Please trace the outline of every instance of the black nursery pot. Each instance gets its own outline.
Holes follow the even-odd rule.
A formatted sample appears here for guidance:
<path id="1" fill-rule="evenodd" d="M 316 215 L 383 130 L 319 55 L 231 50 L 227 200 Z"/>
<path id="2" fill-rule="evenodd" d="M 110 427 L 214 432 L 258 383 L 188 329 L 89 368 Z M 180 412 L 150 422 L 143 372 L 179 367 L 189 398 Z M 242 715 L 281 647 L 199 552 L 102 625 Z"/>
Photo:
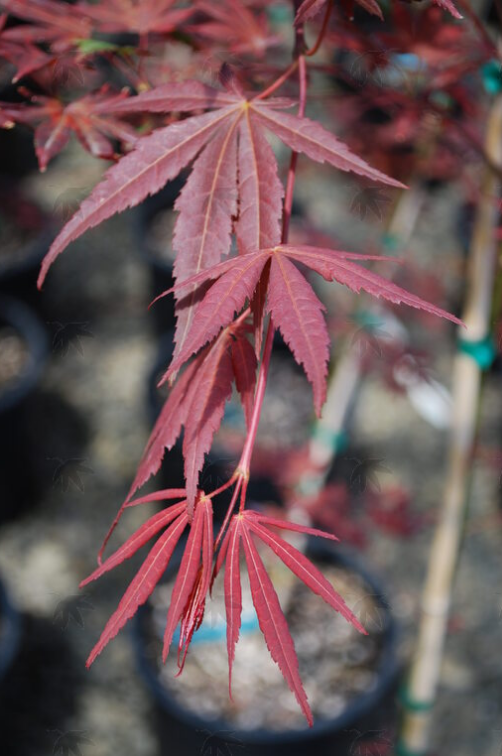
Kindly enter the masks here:
<path id="1" fill-rule="evenodd" d="M 312 539 L 309 543 L 308 555 L 328 564 L 347 568 L 362 578 L 369 588 L 384 620 L 376 684 L 371 690 L 351 700 L 345 710 L 331 720 L 315 721 L 312 728 L 286 731 L 239 730 L 229 721 L 202 718 L 185 709 L 171 694 L 161 681 L 147 652 L 148 642 L 148 604 L 141 608 L 134 621 L 132 629 L 134 646 L 139 672 L 154 700 L 160 744 L 160 756 L 190 756 L 202 753 L 209 747 L 208 737 L 219 733 L 223 741 L 231 733 L 231 738 L 222 753 L 239 754 L 246 756 L 331 756 L 353 753 L 355 740 L 358 751 L 364 746 L 362 736 L 385 732 L 395 718 L 395 700 L 398 665 L 396 649 L 397 628 L 378 580 L 363 567 L 358 559 L 351 553 Z"/>
<path id="2" fill-rule="evenodd" d="M 21 619 L 19 614 L 10 600 L 3 583 L 0 580 L 0 689 L 2 688 L 4 680 L 16 657 L 19 648 L 21 635 Z"/>
<path id="3" fill-rule="evenodd" d="M 48 353 L 48 341 L 44 327 L 37 317 L 27 305 L 17 300 L 0 295 L 0 328 L 6 328 L 20 339 L 26 352 L 25 361 L 22 370 L 7 383 L 0 392 L 0 520 L 9 519 L 27 506 L 37 496 L 37 482 L 31 466 L 30 415 L 27 401 L 39 382 Z M 6 359 L 5 354 L 0 356 L 0 360 Z"/>
<path id="4" fill-rule="evenodd" d="M 147 198 L 138 208 L 134 216 L 134 226 L 139 251 L 149 270 L 150 278 L 150 295 L 152 300 L 159 295 L 174 285 L 173 266 L 174 258 L 162 252 L 153 241 L 152 231 L 162 214 L 173 210 L 175 202 L 185 182 L 185 176 L 181 175 L 169 183 L 158 193 Z M 170 294 L 158 301 L 151 309 L 153 319 L 157 332 L 161 335 L 175 326 L 174 301 L 174 295 Z M 172 233 L 165 233 L 161 242 L 165 245 L 166 252 L 172 243 Z"/>
<path id="5" fill-rule="evenodd" d="M 4 177 L 0 177 L 0 197 L 3 212 L 7 214 L 14 227 L 19 226 L 20 241 L 15 250 L 10 254 L 3 254 L 0 249 L 0 292 L 12 296 L 17 297 L 28 303 L 38 311 L 42 308 L 43 297 L 37 289 L 37 279 L 42 261 L 48 250 L 55 236 L 55 226 L 49 217 L 32 202 L 24 197 L 21 189 Z M 31 231 L 26 239 L 22 239 L 22 234 L 27 230 L 22 228 L 23 223 L 31 223 Z M 20 207 L 24 207 L 25 216 L 19 211 Z M 18 212 L 19 217 L 15 217 Z"/>

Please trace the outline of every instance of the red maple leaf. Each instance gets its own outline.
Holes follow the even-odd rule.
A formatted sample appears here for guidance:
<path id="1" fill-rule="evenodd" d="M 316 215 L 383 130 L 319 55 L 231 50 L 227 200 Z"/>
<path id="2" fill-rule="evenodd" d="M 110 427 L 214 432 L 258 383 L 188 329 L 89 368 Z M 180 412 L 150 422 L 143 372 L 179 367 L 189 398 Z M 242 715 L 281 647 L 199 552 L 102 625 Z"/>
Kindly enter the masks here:
<path id="1" fill-rule="evenodd" d="M 255 537 L 270 547 L 286 566 L 312 590 L 349 621 L 362 633 L 367 633 L 332 585 L 306 556 L 269 528 L 279 528 L 337 540 L 334 536 L 311 528 L 272 518 L 250 509 L 233 516 L 219 552 L 215 568 L 215 576 L 225 561 L 224 589 L 227 620 L 227 645 L 229 664 L 229 686 L 231 686 L 231 676 L 236 644 L 239 636 L 241 619 L 242 603 L 240 579 L 240 554 L 243 550 L 248 571 L 252 597 L 260 627 L 272 657 L 279 667 L 290 688 L 294 693 L 309 724 L 313 723 L 312 716 L 299 674 L 298 663 L 293 641 L 277 595 L 254 542 Z"/>
<path id="2" fill-rule="evenodd" d="M 162 35 L 169 34 L 178 28 L 193 12 L 193 8 L 174 8 L 178 0 L 106 0 L 106 2 L 91 3 L 83 2 L 78 4 L 79 11 L 93 22 L 97 30 L 102 33 L 136 33 L 142 37 L 149 34 Z"/>
<path id="3" fill-rule="evenodd" d="M 31 97 L 32 104 L 13 105 L 9 103 L 0 103 L 0 111 L 4 119 L 35 126 L 35 147 L 41 172 L 45 170 L 50 160 L 66 146 L 73 132 L 87 151 L 99 158 L 112 159 L 116 156 L 112 139 L 133 145 L 137 138 L 135 130 L 112 113 L 113 105 L 124 100 L 126 93 L 110 93 L 105 87 L 98 92 L 86 95 L 66 105 L 57 98 L 35 95 Z"/>
<path id="4" fill-rule="evenodd" d="M 198 304 L 197 317 L 179 354 L 174 356 L 165 378 L 169 378 L 179 370 L 185 361 L 219 333 L 220 329 L 228 325 L 251 297 L 264 270 L 269 268 L 269 282 L 267 292 L 267 308 L 298 363 L 302 365 L 313 388 L 315 409 L 319 415 L 325 398 L 327 366 L 329 355 L 329 338 L 323 315 L 324 307 L 305 278 L 292 262 L 301 263 L 330 281 L 335 280 L 356 292 L 363 290 L 377 297 L 382 297 L 393 303 L 403 303 L 458 323 L 458 318 L 410 293 L 353 261 L 378 260 L 395 261 L 395 259 L 337 251 L 307 246 L 277 245 L 274 247 L 236 257 L 215 266 L 173 287 L 178 293 L 186 287 L 214 282 Z M 179 303 L 182 308 L 184 300 L 180 299 Z"/>
<path id="5" fill-rule="evenodd" d="M 252 53 L 255 57 L 262 58 L 270 47 L 279 44 L 280 38 L 271 34 L 266 13 L 263 9 L 262 13 L 256 8 L 250 8 L 241 0 L 222 0 L 216 3 L 205 0 L 200 0 L 196 4 L 197 9 L 203 13 L 205 17 L 188 29 L 213 44 L 219 44 L 236 54 Z"/>
<path id="6" fill-rule="evenodd" d="M 28 22 L 27 24 L 16 26 L 6 31 L 5 37 L 10 40 L 25 43 L 47 43 L 51 44 L 53 51 L 61 51 L 67 48 L 74 47 L 76 40 L 87 39 L 92 35 L 92 23 L 82 12 L 78 6 L 71 6 L 60 0 L 1 0 L 0 6 L 13 16 Z"/>
<path id="7" fill-rule="evenodd" d="M 314 121 L 282 112 L 291 103 L 281 98 L 264 101 L 257 99 L 248 100 L 239 94 L 221 91 L 196 82 L 184 82 L 165 85 L 107 108 L 108 116 L 124 112 L 189 112 L 203 108 L 211 111 L 167 126 L 139 139 L 134 149 L 106 173 L 104 181 L 97 186 L 57 237 L 43 263 L 39 281 L 40 287 L 51 264 L 67 245 L 87 230 L 113 215 L 139 203 L 148 195 L 156 192 L 197 156 L 191 175 L 176 205 L 179 212 L 173 245 L 177 253 L 174 271 L 179 282 L 215 265 L 229 251 L 233 221 L 240 252 L 248 252 L 279 243 L 283 188 L 278 176 L 275 157 L 264 135 L 264 130 L 272 132 L 293 150 L 320 162 L 398 187 L 403 185 L 371 167 L 351 152 L 343 143 Z M 193 290 L 185 293 L 183 308 L 177 307 L 176 356 L 181 351 L 193 320 L 196 304 Z M 233 220 L 238 206 L 238 218 Z"/>

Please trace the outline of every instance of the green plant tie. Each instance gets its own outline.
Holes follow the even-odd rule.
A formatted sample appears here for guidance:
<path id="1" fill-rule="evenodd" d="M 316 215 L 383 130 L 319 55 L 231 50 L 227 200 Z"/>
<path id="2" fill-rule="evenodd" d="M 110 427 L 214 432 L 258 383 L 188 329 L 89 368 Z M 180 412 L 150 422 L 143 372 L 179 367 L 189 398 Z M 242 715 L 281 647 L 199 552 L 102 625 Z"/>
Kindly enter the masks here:
<path id="1" fill-rule="evenodd" d="M 320 442 L 324 446 L 331 450 L 334 453 L 341 452 L 347 447 L 348 439 L 346 432 L 342 430 L 340 431 L 335 431 L 319 423 L 314 426 L 312 435 L 313 439 Z"/>
<path id="2" fill-rule="evenodd" d="M 291 23 L 292 19 L 292 15 L 289 6 L 279 6 L 277 7 L 268 8 L 267 12 L 271 22 L 278 24 Z"/>
<path id="3" fill-rule="evenodd" d="M 402 706 L 409 711 L 414 712 L 426 712 L 432 709 L 435 703 L 433 702 L 418 701 L 410 697 L 409 692 L 407 687 L 401 687 L 399 694 L 399 700 Z"/>
<path id="4" fill-rule="evenodd" d="M 502 91 L 502 68 L 500 62 L 495 60 L 491 60 L 484 64 L 481 70 L 483 85 L 487 93 L 494 96 L 498 94 Z"/>
<path id="5" fill-rule="evenodd" d="M 402 686 L 399 692 L 399 700 L 403 708 L 411 712 L 420 713 L 425 713 L 431 710 L 434 706 L 434 702 L 428 702 L 415 700 L 410 696 L 407 686 Z M 396 745 L 394 752 L 396 756 L 426 756 L 426 751 L 421 750 L 419 751 L 410 749 L 400 740 Z"/>
<path id="6" fill-rule="evenodd" d="M 421 751 L 412 750 L 408 748 L 402 742 L 398 742 L 395 749 L 394 753 L 398 756 L 426 756 L 426 751 L 421 750 Z"/>
<path id="7" fill-rule="evenodd" d="M 491 335 L 489 335 L 484 338 L 476 341 L 470 341 L 459 338 L 458 343 L 458 347 L 459 351 L 467 355 L 477 363 L 481 370 L 485 370 L 490 368 L 496 356 L 497 352 Z"/>
<path id="8" fill-rule="evenodd" d="M 382 247 L 388 252 L 395 252 L 399 250 L 401 243 L 399 237 L 395 234 L 388 232 L 383 234 L 381 241 Z"/>
<path id="9" fill-rule="evenodd" d="M 370 330 L 380 330 L 384 324 L 384 320 L 375 313 L 368 310 L 360 309 L 354 314 L 353 318 L 356 323 L 362 328 L 366 328 Z"/>

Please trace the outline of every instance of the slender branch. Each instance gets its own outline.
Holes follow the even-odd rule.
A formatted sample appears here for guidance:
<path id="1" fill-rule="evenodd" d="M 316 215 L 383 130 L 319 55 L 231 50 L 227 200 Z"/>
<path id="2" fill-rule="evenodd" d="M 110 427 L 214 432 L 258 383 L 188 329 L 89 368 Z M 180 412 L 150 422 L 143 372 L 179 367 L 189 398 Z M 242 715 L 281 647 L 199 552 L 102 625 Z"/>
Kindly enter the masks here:
<path id="1" fill-rule="evenodd" d="M 305 57 L 310 57 L 316 54 L 320 47 L 323 41 L 325 34 L 327 30 L 333 6 L 332 0 L 328 0 L 328 1 L 323 21 L 320 32 L 316 41 L 314 45 L 303 53 Z"/>
<path id="2" fill-rule="evenodd" d="M 289 226 L 291 217 L 293 200 L 294 187 L 296 176 L 296 171 L 298 156 L 298 152 L 292 152 L 288 173 L 285 196 L 282 231 L 282 243 L 286 243 L 289 235 Z M 307 81 L 305 58 L 300 55 L 298 59 L 299 68 L 300 98 L 298 115 L 302 118 L 305 112 L 306 102 Z"/>
<path id="3" fill-rule="evenodd" d="M 260 100 L 270 96 L 274 92 L 287 81 L 290 77 L 296 70 L 298 67 L 298 59 L 296 59 L 281 76 L 277 79 L 267 88 L 254 97 L 253 100 Z"/>
<path id="4" fill-rule="evenodd" d="M 250 461 L 256 437 L 264 397 L 273 343 L 273 335 L 274 329 L 270 318 L 268 325 L 263 355 L 258 376 L 253 410 L 248 433 L 241 457 L 238 467 L 244 475 L 249 472 Z"/>
<path id="5" fill-rule="evenodd" d="M 232 498 L 226 513 L 224 521 L 220 529 L 216 540 L 214 546 L 214 553 L 218 550 L 220 544 L 228 525 L 233 512 L 242 483 L 243 479 L 244 478 L 240 477 L 233 493 Z"/>

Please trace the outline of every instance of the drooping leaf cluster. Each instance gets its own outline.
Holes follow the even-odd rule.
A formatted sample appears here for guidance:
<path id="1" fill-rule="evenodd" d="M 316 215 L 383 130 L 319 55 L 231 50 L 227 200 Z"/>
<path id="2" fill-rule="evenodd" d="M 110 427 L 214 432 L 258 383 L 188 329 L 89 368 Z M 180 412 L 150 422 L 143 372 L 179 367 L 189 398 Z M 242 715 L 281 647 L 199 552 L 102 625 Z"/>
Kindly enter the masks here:
<path id="1" fill-rule="evenodd" d="M 403 184 L 367 162 L 322 124 L 304 115 L 304 92 L 300 86 L 300 109 L 296 114 L 297 90 L 288 91 L 293 97 L 277 97 L 275 91 L 290 78 L 269 87 L 265 85 L 280 70 L 267 56 L 280 53 L 282 41 L 270 22 L 269 3 L 258 0 L 180 3 L 173 0 L 103 0 L 69 5 L 61 0 L 0 0 L 4 14 L 0 26 L 0 55 L 16 67 L 18 80 L 29 75 L 37 95 L 24 87 L 25 103 L 0 103 L 0 125 L 28 124 L 34 127 L 36 152 L 42 169 L 64 148 L 73 132 L 92 155 L 116 161 L 55 239 L 43 264 L 39 280 L 41 286 L 52 264 L 69 244 L 110 217 L 142 202 L 191 166 L 191 171 L 174 207 L 178 213 L 172 244 L 176 253 L 174 293 L 177 319 L 174 356 L 164 377 L 172 387 L 146 447 L 131 489 L 107 536 L 102 551 L 124 511 L 151 501 L 171 503 L 146 521 L 112 556 L 108 557 L 82 585 L 105 574 L 158 537 L 90 655 L 89 665 L 148 598 L 168 567 L 179 542 L 185 543 L 166 621 L 164 659 L 167 655 L 179 624 L 178 662 L 182 669 L 193 634 L 201 625 L 212 580 L 224 568 L 228 658 L 231 673 L 239 632 L 242 603 L 240 577 L 241 562 L 246 564 L 254 606 L 268 647 L 309 722 L 313 719 L 299 675 L 294 645 L 276 593 L 259 553 L 266 544 L 295 575 L 363 633 L 363 627 L 314 564 L 276 532 L 277 528 L 330 538 L 334 536 L 245 509 L 245 484 L 249 470 L 237 469 L 230 483 L 243 487 L 239 512 L 232 508 L 217 539 L 213 531 L 213 493 L 199 490 L 199 476 L 235 385 L 241 400 L 252 443 L 261 408 L 266 323 L 279 330 L 312 387 L 315 412 L 320 415 L 325 400 L 330 348 L 324 307 L 310 281 L 313 272 L 352 290 L 417 308 L 458 323 L 456 318 L 363 266 L 364 262 L 390 259 L 313 245 L 288 243 L 287 222 L 291 208 L 290 173 L 287 184 L 269 139 L 279 142 L 295 155 L 353 174 L 367 181 L 402 189 Z M 166 83 L 152 85 L 147 75 L 152 59 L 160 59 L 175 37 L 199 54 L 211 54 L 210 74 L 217 70 L 214 61 L 228 58 L 235 66 L 219 66 L 219 86 L 202 76 L 172 82 L 166 65 Z M 160 468 L 165 452 L 181 439 L 186 487 L 132 498 Z M 296 34 L 303 34 L 303 24 L 332 11 L 326 0 L 296 2 Z M 105 61 L 126 77 L 136 93 L 103 86 L 98 66 Z M 355 24 L 344 40 L 345 49 L 365 53 L 365 34 Z M 382 17 L 377 0 L 357 0 L 365 11 Z M 289 73 L 304 64 L 307 51 L 304 38 Z M 352 6 L 343 2 L 336 10 L 348 25 Z M 119 39 L 121 34 L 136 35 L 138 44 L 125 47 Z M 437 2 L 457 18 L 459 14 L 449 0 Z M 328 41 L 336 38 L 337 28 L 322 27 Z"/>

